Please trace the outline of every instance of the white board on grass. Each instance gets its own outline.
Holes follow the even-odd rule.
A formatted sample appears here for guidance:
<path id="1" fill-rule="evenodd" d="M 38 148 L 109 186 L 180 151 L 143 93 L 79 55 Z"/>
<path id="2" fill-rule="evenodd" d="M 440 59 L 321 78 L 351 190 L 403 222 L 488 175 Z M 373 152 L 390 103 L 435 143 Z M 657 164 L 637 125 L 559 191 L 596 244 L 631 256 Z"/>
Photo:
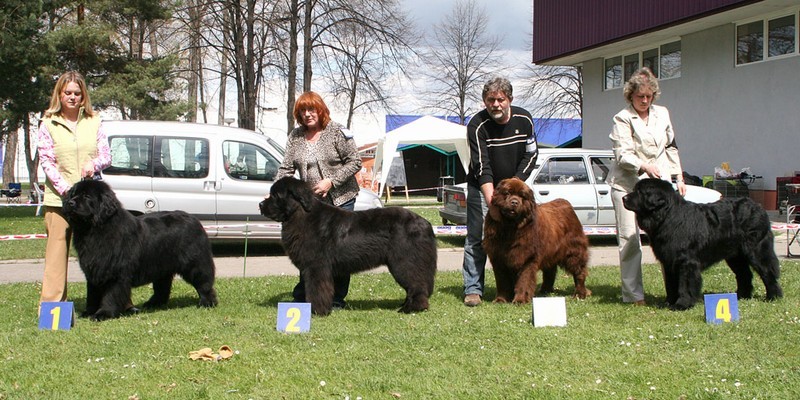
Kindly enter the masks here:
<path id="1" fill-rule="evenodd" d="M 566 303 L 564 297 L 546 297 L 542 298 L 532 298 L 532 320 L 535 327 L 555 326 L 562 327 L 567 325 Z"/>

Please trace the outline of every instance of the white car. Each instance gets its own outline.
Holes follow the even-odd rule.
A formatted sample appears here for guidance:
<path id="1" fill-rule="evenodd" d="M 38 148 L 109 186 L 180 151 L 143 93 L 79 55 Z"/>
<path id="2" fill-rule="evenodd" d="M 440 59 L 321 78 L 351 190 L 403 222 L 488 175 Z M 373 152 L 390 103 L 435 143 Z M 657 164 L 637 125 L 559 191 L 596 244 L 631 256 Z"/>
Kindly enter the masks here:
<path id="1" fill-rule="evenodd" d="M 613 152 L 609 150 L 597 150 L 577 148 L 541 148 L 534 171 L 526 182 L 533 189 L 536 203 L 544 203 L 557 198 L 564 198 L 571 203 L 584 227 L 596 234 L 615 234 L 615 217 L 611 197 L 611 190 L 606 180 L 613 161 Z M 444 187 L 443 196 L 444 205 L 439 211 L 444 223 L 450 222 L 462 225 L 466 223 L 466 183 L 458 185 Z M 721 194 L 714 190 L 698 186 L 687 186 L 686 199 L 697 203 L 715 202 L 721 198 Z"/>
<path id="2" fill-rule="evenodd" d="M 108 137 L 112 155 L 112 164 L 102 174 L 104 180 L 110 185 L 125 208 L 135 215 L 157 211 L 182 210 L 198 217 L 203 222 L 210 239 L 241 239 L 245 237 L 276 241 L 280 239 L 281 224 L 260 215 L 258 205 L 269 191 L 284 155 L 284 149 L 268 137 L 248 130 L 207 124 L 151 121 L 104 121 L 103 127 Z M 371 191 L 362 189 L 357 198 L 355 208 L 361 210 L 383 206 L 379 197 Z"/>

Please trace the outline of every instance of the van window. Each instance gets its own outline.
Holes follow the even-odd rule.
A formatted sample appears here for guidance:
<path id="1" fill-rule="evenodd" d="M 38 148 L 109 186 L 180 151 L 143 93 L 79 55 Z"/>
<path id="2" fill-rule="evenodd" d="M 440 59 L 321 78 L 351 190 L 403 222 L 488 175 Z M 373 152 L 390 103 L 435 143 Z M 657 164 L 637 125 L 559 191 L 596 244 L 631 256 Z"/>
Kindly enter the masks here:
<path id="1" fill-rule="evenodd" d="M 226 172 L 232 178 L 242 180 L 273 181 L 278 171 L 280 164 L 276 158 L 264 149 L 255 145 L 248 143 L 233 141 L 225 141 L 223 144 L 223 160 Z"/>
<path id="2" fill-rule="evenodd" d="M 192 138 L 157 138 L 156 151 L 154 155 L 154 160 L 153 177 L 188 178 L 203 178 L 208 176 L 209 170 L 209 145 L 208 140 Z"/>
<path id="3" fill-rule="evenodd" d="M 203 178 L 209 176 L 209 144 L 207 140 L 194 138 L 156 138 L 153 146 L 153 137 L 135 136 L 116 136 L 111 138 L 109 143 L 111 151 L 112 161 L 111 166 L 105 170 L 104 174 L 180 178 Z"/>
<path id="4" fill-rule="evenodd" d="M 152 137 L 137 137 L 119 136 L 111 138 L 109 145 L 110 146 L 112 161 L 110 167 L 104 170 L 104 174 L 120 175 L 147 176 L 151 176 L 152 150 Z"/>

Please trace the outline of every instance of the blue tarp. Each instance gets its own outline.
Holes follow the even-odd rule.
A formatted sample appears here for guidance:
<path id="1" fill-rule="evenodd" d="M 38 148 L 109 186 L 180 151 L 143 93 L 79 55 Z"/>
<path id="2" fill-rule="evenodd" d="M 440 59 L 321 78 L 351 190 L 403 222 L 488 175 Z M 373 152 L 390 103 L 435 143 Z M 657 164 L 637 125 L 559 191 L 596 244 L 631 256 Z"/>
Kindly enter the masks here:
<path id="1" fill-rule="evenodd" d="M 534 118 L 534 124 L 538 141 L 541 146 L 550 147 L 558 147 L 569 144 L 582 137 L 582 123 L 581 119 L 552 119 Z M 397 128 L 419 119 L 422 115 L 386 115 L 386 132 L 389 132 Z M 459 124 L 459 118 L 455 116 L 438 116 L 436 117 L 442 119 Z M 400 147 L 409 147 L 414 145 Z"/>

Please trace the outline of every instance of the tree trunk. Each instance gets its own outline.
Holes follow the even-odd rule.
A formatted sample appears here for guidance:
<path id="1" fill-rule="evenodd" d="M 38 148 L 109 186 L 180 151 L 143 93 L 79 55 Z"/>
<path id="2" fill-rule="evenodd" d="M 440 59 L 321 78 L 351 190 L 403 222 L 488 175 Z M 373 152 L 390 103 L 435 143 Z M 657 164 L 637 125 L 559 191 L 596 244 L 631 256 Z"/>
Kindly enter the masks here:
<path id="1" fill-rule="evenodd" d="M 18 131 L 13 131 L 5 135 L 5 145 L 3 161 L 3 166 L 2 177 L 4 185 L 6 188 L 8 183 L 16 182 L 16 177 L 14 169 L 16 162 L 16 158 L 18 142 Z"/>
<path id="2" fill-rule="evenodd" d="M 303 32 L 303 41 L 304 45 L 303 52 L 303 91 L 306 92 L 311 90 L 311 83 L 313 71 L 312 70 L 312 23 L 313 19 L 312 16 L 313 8 L 315 4 L 315 0 L 306 0 L 305 5 Z"/>
<path id="3" fill-rule="evenodd" d="M 228 68 L 228 58 L 227 50 L 223 49 L 221 57 L 220 76 L 219 101 L 218 99 L 218 125 L 225 125 L 226 91 Z"/>
<path id="4" fill-rule="evenodd" d="M 189 113 L 186 118 L 190 122 L 197 122 L 198 96 L 198 88 L 200 57 L 201 57 L 200 48 L 200 8 L 196 1 L 192 1 L 188 8 L 188 12 L 190 28 L 189 68 L 188 85 L 188 93 Z"/>
<path id="5" fill-rule="evenodd" d="M 299 50 L 297 37 L 298 33 L 299 9 L 298 0 L 292 0 L 290 8 L 290 29 L 289 33 L 290 43 L 288 66 L 287 105 L 287 135 L 295 127 L 295 121 L 293 112 L 296 99 L 297 69 L 297 55 Z"/>
<path id="6" fill-rule="evenodd" d="M 31 137 L 33 134 L 29 118 L 25 118 L 23 122 L 24 136 L 23 144 L 25 147 L 26 164 L 29 176 L 29 181 L 32 185 L 38 183 L 38 174 L 39 158 L 38 151 L 34 152 L 31 148 L 31 144 L 32 142 Z"/>

